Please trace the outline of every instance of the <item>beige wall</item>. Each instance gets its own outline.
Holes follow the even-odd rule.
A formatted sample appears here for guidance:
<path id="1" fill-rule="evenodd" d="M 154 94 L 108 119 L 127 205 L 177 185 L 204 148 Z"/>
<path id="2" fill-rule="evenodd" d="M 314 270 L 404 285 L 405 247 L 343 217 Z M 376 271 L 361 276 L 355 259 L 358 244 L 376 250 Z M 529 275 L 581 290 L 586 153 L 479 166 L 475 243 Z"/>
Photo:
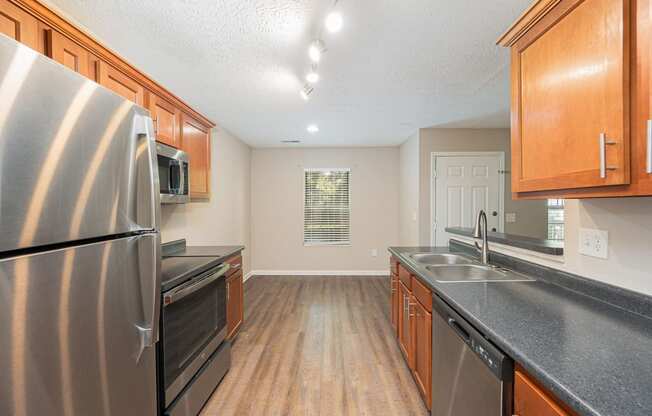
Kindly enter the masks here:
<path id="1" fill-rule="evenodd" d="M 324 271 L 388 271 L 387 247 L 398 244 L 398 218 L 399 148 L 319 148 L 297 149 L 252 149 L 252 226 L 253 270 L 266 272 L 299 271 L 313 272 Z M 351 247 L 303 246 L 303 173 L 305 168 L 351 168 Z M 371 249 L 378 249 L 377 257 L 371 257 Z"/>
<path id="2" fill-rule="evenodd" d="M 566 210 L 566 236 L 564 269 L 577 274 L 636 291 L 652 295 L 652 198 L 620 198 L 618 199 L 600 199 L 581 201 L 567 201 Z M 609 251 L 607 260 L 593 258 L 579 254 L 579 228 L 593 228 L 609 231 Z"/>
<path id="3" fill-rule="evenodd" d="M 431 152 L 438 152 L 504 151 L 505 155 L 506 170 L 510 171 L 510 129 L 451 129 L 429 128 L 419 130 L 419 168 L 420 174 L 419 197 L 419 241 L 421 245 L 430 245 L 431 239 L 431 203 L 432 199 L 431 190 Z M 511 212 L 516 213 L 517 223 L 505 223 L 505 233 L 544 237 L 547 224 L 545 201 L 512 201 L 511 194 L 511 176 L 505 176 L 505 213 Z"/>
<path id="4" fill-rule="evenodd" d="M 399 240 L 401 246 L 415 246 L 419 245 L 419 186 L 420 179 L 419 162 L 419 130 L 404 142 L 400 147 L 400 172 L 399 176 L 400 180 L 399 199 Z"/>
<path id="5" fill-rule="evenodd" d="M 222 129 L 214 129 L 212 133 L 211 154 L 211 198 L 209 202 L 200 202 L 181 205 L 162 205 L 162 238 L 165 242 L 186 237 L 188 244 L 199 245 L 245 245 L 243 265 L 245 274 L 251 270 L 250 208 L 251 189 L 251 148 L 236 137 Z"/>

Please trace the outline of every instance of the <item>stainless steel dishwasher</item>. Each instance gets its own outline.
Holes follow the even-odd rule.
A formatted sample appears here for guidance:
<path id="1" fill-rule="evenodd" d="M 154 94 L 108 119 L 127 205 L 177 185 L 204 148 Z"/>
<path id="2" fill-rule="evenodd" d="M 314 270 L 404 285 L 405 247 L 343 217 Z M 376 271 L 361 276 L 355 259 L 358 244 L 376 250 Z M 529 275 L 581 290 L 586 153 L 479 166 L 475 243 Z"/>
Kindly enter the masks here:
<path id="1" fill-rule="evenodd" d="M 493 345 L 439 297 L 433 294 L 433 349 L 432 364 L 433 368 L 432 399 L 432 416 L 512 416 L 513 361 Z"/>

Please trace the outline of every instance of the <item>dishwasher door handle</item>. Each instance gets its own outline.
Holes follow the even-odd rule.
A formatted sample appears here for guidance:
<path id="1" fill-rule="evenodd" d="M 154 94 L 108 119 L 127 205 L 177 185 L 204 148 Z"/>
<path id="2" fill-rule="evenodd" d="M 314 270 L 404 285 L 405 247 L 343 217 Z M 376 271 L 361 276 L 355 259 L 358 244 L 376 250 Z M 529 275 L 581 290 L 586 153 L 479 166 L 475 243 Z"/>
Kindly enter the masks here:
<path id="1" fill-rule="evenodd" d="M 447 321 L 449 325 L 465 343 L 469 344 L 471 340 L 469 333 L 453 318 L 452 317 L 448 317 Z"/>

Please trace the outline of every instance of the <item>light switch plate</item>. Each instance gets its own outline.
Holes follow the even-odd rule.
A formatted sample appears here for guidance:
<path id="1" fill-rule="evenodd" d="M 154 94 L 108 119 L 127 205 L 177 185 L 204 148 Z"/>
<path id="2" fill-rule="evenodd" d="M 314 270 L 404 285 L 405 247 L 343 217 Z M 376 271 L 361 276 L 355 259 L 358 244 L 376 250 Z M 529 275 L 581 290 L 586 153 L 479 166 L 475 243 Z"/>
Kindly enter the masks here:
<path id="1" fill-rule="evenodd" d="M 377 257 L 378 255 L 378 250 L 374 248 L 375 249 L 371 249 L 371 256 L 373 257 Z"/>
<path id="2" fill-rule="evenodd" d="M 594 229 L 580 228 L 579 248 L 579 252 L 584 255 L 604 259 L 608 259 L 608 231 Z"/>
<path id="3" fill-rule="evenodd" d="M 516 223 L 516 213 L 506 213 L 505 216 L 505 222 L 508 223 Z"/>

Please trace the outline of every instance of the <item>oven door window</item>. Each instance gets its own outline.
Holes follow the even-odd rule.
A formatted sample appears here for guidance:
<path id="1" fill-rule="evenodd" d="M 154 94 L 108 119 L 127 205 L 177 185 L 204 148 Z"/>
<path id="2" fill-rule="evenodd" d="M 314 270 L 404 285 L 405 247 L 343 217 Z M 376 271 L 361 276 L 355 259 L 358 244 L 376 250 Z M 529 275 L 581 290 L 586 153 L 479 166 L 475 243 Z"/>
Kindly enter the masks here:
<path id="1" fill-rule="evenodd" d="M 199 290 L 164 307 L 163 312 L 163 343 L 165 388 L 167 389 L 201 351 L 226 325 L 226 283 L 223 277 Z"/>

